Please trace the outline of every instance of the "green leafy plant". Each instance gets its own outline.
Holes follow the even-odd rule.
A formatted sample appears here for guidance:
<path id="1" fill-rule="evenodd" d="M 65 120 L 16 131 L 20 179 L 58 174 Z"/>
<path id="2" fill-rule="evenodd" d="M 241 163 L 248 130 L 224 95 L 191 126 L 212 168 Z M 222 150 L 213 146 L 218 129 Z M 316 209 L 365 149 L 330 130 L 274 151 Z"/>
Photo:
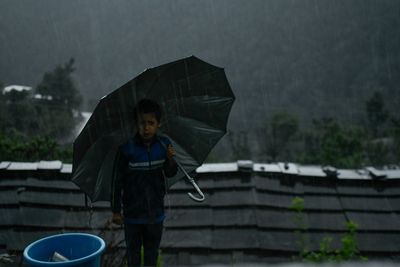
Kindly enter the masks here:
<path id="1" fill-rule="evenodd" d="M 293 115 L 286 112 L 280 112 L 273 115 L 270 125 L 271 131 L 271 136 L 269 144 L 269 151 L 274 162 L 282 152 L 287 146 L 290 140 L 296 133 L 299 127 L 298 125 L 299 123 L 297 117 Z"/>
<path id="2" fill-rule="evenodd" d="M 156 267 L 162 267 L 162 258 L 160 250 L 159 253 L 156 264 Z M 141 266 L 144 266 L 144 249 L 142 245 L 141 250 Z"/>
<path id="3" fill-rule="evenodd" d="M 292 201 L 291 209 L 295 211 L 294 222 L 297 228 L 294 232 L 298 239 L 298 243 L 300 247 L 299 257 L 304 261 L 321 263 L 322 262 L 336 262 L 354 260 L 360 260 L 365 261 L 369 259 L 361 255 L 358 249 L 355 234 L 358 226 L 355 222 L 349 221 L 346 223 L 347 231 L 341 239 L 341 248 L 337 250 L 332 249 L 331 245 L 333 240 L 332 237 L 327 236 L 320 242 L 318 251 L 310 251 L 307 247 L 306 243 L 308 236 L 306 233 L 306 226 L 304 222 L 304 200 L 299 197 L 295 197 Z"/>
<path id="4" fill-rule="evenodd" d="M 394 142 L 393 151 L 395 159 L 399 162 L 400 162 L 400 118 L 394 118 L 394 116 L 391 120 L 392 126 L 393 124 L 392 134 L 394 138 Z"/>
<path id="5" fill-rule="evenodd" d="M 244 131 L 240 131 L 237 133 L 232 131 L 228 131 L 228 135 L 227 136 L 232 148 L 232 151 L 235 159 L 246 158 L 250 153 L 248 141 L 248 132 Z"/>
<path id="6" fill-rule="evenodd" d="M 14 90 L 0 93 L 0 133 L 9 136 L 15 132 L 26 137 L 48 136 L 62 143 L 68 142 L 75 129 L 76 124 L 81 120 L 80 112 L 81 100 L 81 96 L 74 83 L 72 76 L 74 69 L 74 60 L 72 59 L 66 63 L 58 66 L 52 71 L 46 72 L 35 90 L 26 90 L 20 91 Z"/>
<path id="7" fill-rule="evenodd" d="M 329 118 L 325 118 L 320 120 L 314 120 L 313 123 L 314 128 L 312 132 L 303 135 L 305 140 L 303 157 L 301 155 L 298 159 L 300 163 L 316 163 L 324 165 L 331 165 L 342 168 L 352 168 L 361 166 L 365 157 L 364 147 L 362 141 L 365 136 L 365 134 L 362 128 L 349 127 L 345 128 L 333 119 Z"/>
<path id="8" fill-rule="evenodd" d="M 378 137 L 381 132 L 379 131 L 389 118 L 389 114 L 387 110 L 385 109 L 384 104 L 384 100 L 383 96 L 379 91 L 375 91 L 371 97 L 367 100 L 365 104 L 366 108 L 368 125 L 368 129 L 370 133 L 373 138 Z"/>
<path id="9" fill-rule="evenodd" d="M 294 232 L 298 239 L 297 242 L 300 251 L 300 255 L 306 255 L 308 254 L 307 241 L 307 237 L 308 237 L 305 233 L 307 229 L 304 220 L 304 199 L 299 197 L 296 197 L 292 199 L 292 204 L 291 208 L 296 212 L 293 219 L 295 224 L 297 228 Z"/>
<path id="10" fill-rule="evenodd" d="M 354 222 L 350 221 L 346 222 L 347 230 L 346 234 L 342 237 L 341 242 L 342 246 L 341 250 L 338 251 L 340 259 L 343 260 L 367 260 L 367 257 L 361 256 L 357 246 L 356 238 L 355 236 L 357 228 L 358 230 L 358 225 Z"/>
<path id="11" fill-rule="evenodd" d="M 0 134 L 0 161 L 29 161 L 52 160 L 60 160 L 68 163 L 72 162 L 72 147 L 61 147 L 57 142 L 52 139 L 48 137 L 37 137 L 29 139 L 19 136 L 5 136 Z"/>

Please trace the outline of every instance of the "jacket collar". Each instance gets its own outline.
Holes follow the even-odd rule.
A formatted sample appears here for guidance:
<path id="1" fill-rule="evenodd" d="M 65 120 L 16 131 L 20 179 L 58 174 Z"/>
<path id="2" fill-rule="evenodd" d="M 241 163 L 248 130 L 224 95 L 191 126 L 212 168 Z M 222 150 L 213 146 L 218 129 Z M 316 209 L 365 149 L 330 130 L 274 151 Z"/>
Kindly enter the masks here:
<path id="1" fill-rule="evenodd" d="M 136 133 L 133 139 L 135 143 L 136 144 L 144 146 L 145 145 L 142 139 L 139 134 L 140 133 Z M 151 146 L 152 145 L 157 142 L 158 142 L 159 138 L 160 137 L 156 134 L 153 138 L 151 142 Z"/>

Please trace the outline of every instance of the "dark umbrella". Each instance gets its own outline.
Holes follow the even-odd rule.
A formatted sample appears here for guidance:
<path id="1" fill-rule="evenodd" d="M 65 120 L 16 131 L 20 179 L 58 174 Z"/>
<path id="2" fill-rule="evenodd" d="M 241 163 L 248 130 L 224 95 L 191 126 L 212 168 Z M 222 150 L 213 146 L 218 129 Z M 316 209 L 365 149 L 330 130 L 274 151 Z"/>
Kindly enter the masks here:
<path id="1" fill-rule="evenodd" d="M 202 164 L 211 150 L 226 132 L 226 126 L 229 114 L 235 98 L 222 68 L 217 67 L 192 56 L 183 59 L 146 70 L 136 77 L 100 100 L 93 113 L 74 143 L 72 180 L 89 196 L 92 201 L 109 200 L 114 157 L 119 146 L 133 136 L 135 129 L 133 109 L 140 100 L 146 98 L 154 100 L 159 103 L 163 111 L 162 125 L 160 129 L 161 134 L 169 137 L 177 153 L 176 160 L 181 170 L 178 174 L 167 181 L 169 186 L 186 176 L 190 180 L 202 198 L 196 198 L 189 193 L 195 200 L 203 200 L 204 196 L 193 180 L 188 174 Z"/>

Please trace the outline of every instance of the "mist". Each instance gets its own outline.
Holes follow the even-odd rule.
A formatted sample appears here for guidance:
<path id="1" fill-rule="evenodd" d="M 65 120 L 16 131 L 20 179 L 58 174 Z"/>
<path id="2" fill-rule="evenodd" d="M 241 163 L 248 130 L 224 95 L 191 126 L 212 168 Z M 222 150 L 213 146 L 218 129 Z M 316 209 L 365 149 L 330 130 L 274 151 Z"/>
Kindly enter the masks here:
<path id="1" fill-rule="evenodd" d="M 146 69 L 188 56 L 193 55 L 225 69 L 227 77 L 236 96 L 228 127 L 236 139 L 225 137 L 215 148 L 214 155 L 221 161 L 235 160 L 239 157 L 261 161 L 270 160 L 263 152 L 269 137 L 264 138 L 274 114 L 284 112 L 297 115 L 300 130 L 312 127 L 312 120 L 327 117 L 333 118 L 345 125 L 365 125 L 365 103 L 376 90 L 383 95 L 386 108 L 397 118 L 399 114 L 396 107 L 400 104 L 399 76 L 400 66 L 400 2 L 395 0 L 377 1 L 351 0 L 320 1 L 316 0 L 236 1 L 196 1 L 192 0 L 172 1 L 49 1 L 1 1 L 0 9 L 0 80 L 4 85 L 19 84 L 35 87 L 45 73 L 73 56 L 76 62 L 74 76 L 76 84 L 84 99 L 83 111 L 91 112 L 99 99 L 114 90 Z M 238 153 L 228 152 L 234 144 L 242 141 L 245 151 Z"/>

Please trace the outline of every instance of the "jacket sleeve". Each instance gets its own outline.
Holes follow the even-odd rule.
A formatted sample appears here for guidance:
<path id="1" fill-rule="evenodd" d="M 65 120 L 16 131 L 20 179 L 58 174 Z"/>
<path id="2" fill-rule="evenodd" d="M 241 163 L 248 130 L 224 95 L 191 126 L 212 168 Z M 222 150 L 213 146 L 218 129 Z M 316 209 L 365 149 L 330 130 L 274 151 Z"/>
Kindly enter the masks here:
<path id="1" fill-rule="evenodd" d="M 112 176 L 111 193 L 111 209 L 113 213 L 120 213 L 121 211 L 121 203 L 122 189 L 122 185 L 124 177 L 124 174 L 127 167 L 128 162 L 126 158 L 120 150 L 119 148 L 118 151 L 114 160 L 114 164 Z"/>

